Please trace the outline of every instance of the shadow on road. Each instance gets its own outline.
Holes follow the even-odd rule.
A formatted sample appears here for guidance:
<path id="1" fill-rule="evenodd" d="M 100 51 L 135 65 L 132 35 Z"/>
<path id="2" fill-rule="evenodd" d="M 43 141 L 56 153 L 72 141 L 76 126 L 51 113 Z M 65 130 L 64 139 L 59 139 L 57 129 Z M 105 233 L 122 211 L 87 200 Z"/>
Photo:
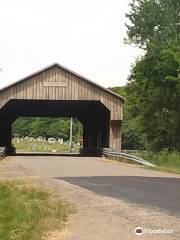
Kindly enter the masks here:
<path id="1" fill-rule="evenodd" d="M 171 178 L 151 177 L 129 176 L 100 176 L 96 177 L 57 177 L 54 179 L 62 180 L 81 187 L 94 192 L 100 195 L 111 197 L 135 204 L 142 204 L 151 207 L 157 207 L 171 215 L 180 216 L 180 178 Z"/>

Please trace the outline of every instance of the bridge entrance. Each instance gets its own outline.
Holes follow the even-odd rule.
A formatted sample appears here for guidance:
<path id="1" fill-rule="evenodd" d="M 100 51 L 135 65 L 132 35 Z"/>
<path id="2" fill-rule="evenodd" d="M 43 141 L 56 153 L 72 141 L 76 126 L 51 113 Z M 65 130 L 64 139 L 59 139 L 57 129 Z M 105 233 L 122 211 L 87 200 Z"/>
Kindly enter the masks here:
<path id="1" fill-rule="evenodd" d="M 107 89 L 100 86 L 85 78 L 58 64 L 54 64 L 33 74 L 5 88 L 0 90 L 0 145 L 6 148 L 7 152 L 11 152 L 13 148 L 11 143 L 12 135 L 12 123 L 19 117 L 75 117 L 83 124 L 83 145 L 84 151 L 90 151 L 91 149 L 106 148 L 117 151 L 121 150 L 121 131 L 123 98 Z"/>
<path id="2" fill-rule="evenodd" d="M 78 119 L 82 123 L 83 127 L 83 146 L 84 150 L 87 149 L 108 148 L 109 144 L 109 130 L 110 114 L 109 110 L 98 101 L 62 101 L 40 100 L 10 100 L 1 110 L 1 115 L 0 128 L 1 135 L 0 142 L 0 146 L 6 146 L 9 152 L 13 152 L 12 139 L 12 125 L 15 120 L 19 117 L 73 117 Z"/>

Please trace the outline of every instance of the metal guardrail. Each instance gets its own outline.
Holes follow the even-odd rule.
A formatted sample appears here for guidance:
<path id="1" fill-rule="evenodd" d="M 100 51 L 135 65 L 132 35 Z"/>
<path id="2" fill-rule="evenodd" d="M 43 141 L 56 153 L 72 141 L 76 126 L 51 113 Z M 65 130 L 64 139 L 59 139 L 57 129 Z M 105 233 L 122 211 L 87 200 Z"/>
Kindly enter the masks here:
<path id="1" fill-rule="evenodd" d="M 102 148 L 102 155 L 112 157 L 114 157 L 126 159 L 133 162 L 141 164 L 146 166 L 153 167 L 157 166 L 145 160 L 134 155 L 128 154 L 121 152 L 115 152 L 111 151 L 108 149 L 104 148 L 103 150 Z"/>

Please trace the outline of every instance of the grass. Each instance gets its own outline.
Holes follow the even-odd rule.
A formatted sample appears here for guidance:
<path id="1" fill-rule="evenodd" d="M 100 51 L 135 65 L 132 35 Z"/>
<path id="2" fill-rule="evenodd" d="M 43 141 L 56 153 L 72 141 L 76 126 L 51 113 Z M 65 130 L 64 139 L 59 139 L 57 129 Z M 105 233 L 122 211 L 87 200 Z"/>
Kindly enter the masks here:
<path id="1" fill-rule="evenodd" d="M 146 160 L 156 165 L 155 169 L 169 172 L 180 173 L 180 153 L 175 151 L 174 152 L 170 152 L 166 150 L 165 150 L 155 154 L 147 152 L 144 152 L 136 154 L 137 156 L 141 157 Z"/>
<path id="2" fill-rule="evenodd" d="M 16 142 L 18 141 L 13 141 L 13 144 L 16 149 L 17 152 L 61 152 L 61 153 L 65 152 L 69 152 L 69 145 L 67 144 L 61 144 L 58 142 L 51 144 L 47 142 L 29 141 L 22 141 Z M 76 145 L 75 148 L 72 149 L 73 152 L 78 152 L 79 150 L 79 146 Z"/>
<path id="3" fill-rule="evenodd" d="M 64 223 L 67 219 L 68 215 L 71 211 L 71 207 L 66 201 L 62 200 L 52 197 L 52 193 L 45 189 L 39 189 L 30 185 L 25 182 L 21 181 L 16 181 L 13 180 L 9 181 L 1 181 L 0 184 L 0 240 L 37 240 L 46 239 L 48 232 L 56 230 L 62 229 Z"/>
<path id="4" fill-rule="evenodd" d="M 146 168 L 150 168 L 156 170 L 168 172 L 171 172 L 180 174 L 180 152 L 175 152 L 177 151 L 171 152 L 165 150 L 156 154 L 150 153 L 152 152 L 142 151 L 130 151 L 129 155 L 130 154 L 131 154 L 146 160 L 156 165 L 156 167 L 144 167 Z M 109 157 L 109 159 L 127 163 L 135 164 L 135 162 L 133 161 L 122 158 L 116 157 Z"/>

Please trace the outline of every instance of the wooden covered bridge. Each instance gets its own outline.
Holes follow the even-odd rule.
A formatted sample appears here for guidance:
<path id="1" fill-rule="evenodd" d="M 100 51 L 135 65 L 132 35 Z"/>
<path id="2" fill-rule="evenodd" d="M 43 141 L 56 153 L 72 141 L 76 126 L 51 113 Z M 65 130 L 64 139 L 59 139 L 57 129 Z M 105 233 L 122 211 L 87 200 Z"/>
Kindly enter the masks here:
<path id="1" fill-rule="evenodd" d="M 111 150 L 120 151 L 121 147 L 121 135 L 122 113 L 123 98 L 107 89 L 104 88 L 74 72 L 58 64 L 53 64 L 14 83 L 0 90 L 0 146 L 5 147 L 7 153 L 11 153 L 13 148 L 11 144 L 12 136 L 12 123 L 19 117 L 76 117 L 83 125 L 83 148 L 85 149 L 110 148 Z"/>

